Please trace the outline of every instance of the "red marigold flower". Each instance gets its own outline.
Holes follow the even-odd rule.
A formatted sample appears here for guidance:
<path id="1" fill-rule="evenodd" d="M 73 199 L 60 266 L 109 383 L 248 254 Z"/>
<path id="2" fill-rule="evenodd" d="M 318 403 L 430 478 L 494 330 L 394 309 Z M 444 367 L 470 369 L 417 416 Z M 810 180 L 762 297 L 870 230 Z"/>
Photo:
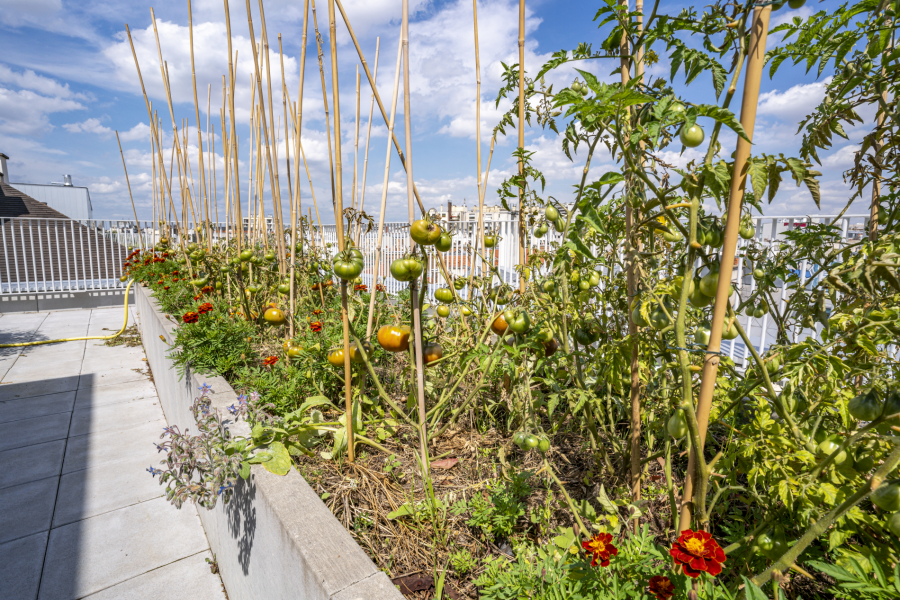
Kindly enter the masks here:
<path id="1" fill-rule="evenodd" d="M 196 312 L 188 312 L 183 315 L 182 319 L 183 319 L 184 323 L 196 323 L 199 319 L 199 314 Z"/>
<path id="2" fill-rule="evenodd" d="M 322 314 L 323 311 L 319 309 L 316 309 L 312 311 L 314 316 L 315 315 L 317 316 L 321 314 Z"/>
<path id="3" fill-rule="evenodd" d="M 600 566 L 607 567 L 610 563 L 610 556 L 616 556 L 618 551 L 615 545 L 612 544 L 612 536 L 608 533 L 599 533 L 588 540 L 582 542 L 583 549 L 592 557 L 591 566 L 597 566 L 599 561 Z"/>
<path id="4" fill-rule="evenodd" d="M 158 285 L 162 285 L 164 282 L 161 278 L 157 283 Z M 167 287 L 166 289 L 168 289 Z"/>
<path id="5" fill-rule="evenodd" d="M 179 275 L 179 271 L 175 270 L 174 272 L 173 270 L 171 274 L 174 276 Z"/>
<path id="6" fill-rule="evenodd" d="M 354 291 L 359 291 L 366 292 L 368 288 L 365 284 L 358 284 L 354 286 Z"/>
<path id="7" fill-rule="evenodd" d="M 164 288 L 163 289 L 167 291 L 168 289 L 169 291 L 169 286 L 164 286 Z"/>
<path id="8" fill-rule="evenodd" d="M 713 576 L 720 574 L 722 570 L 722 565 L 726 558 L 724 551 L 708 532 L 687 529 L 683 531 L 670 550 L 670 554 L 678 565 L 682 566 L 684 574 L 695 579 L 702 572 L 706 572 Z"/>
<path id="9" fill-rule="evenodd" d="M 310 322 L 310 329 L 314 332 L 321 332 L 322 328 L 322 324 L 320 321 Z"/>
<path id="10" fill-rule="evenodd" d="M 180 279 L 176 277 L 177 278 L 173 278 L 173 282 L 177 282 L 181 280 Z"/>
<path id="11" fill-rule="evenodd" d="M 648 592 L 658 600 L 670 600 L 673 598 L 675 591 L 674 585 L 668 577 L 656 575 L 650 578 L 648 588 Z"/>
<path id="12" fill-rule="evenodd" d="M 386 289 L 384 285 L 380 284 L 376 284 L 376 291 L 381 292 L 386 292 Z"/>
<path id="13" fill-rule="evenodd" d="M 198 307 L 198 313 L 202 315 L 213 310 L 213 306 L 212 304 L 207 302 L 202 304 Z"/>
<path id="14" fill-rule="evenodd" d="M 194 302 L 195 301 L 199 300 L 201 296 L 199 295 L 195 295 L 193 298 Z"/>
<path id="15" fill-rule="evenodd" d="M 211 286 L 203 286 L 205 287 L 201 288 L 201 292 L 205 294 L 210 293 L 213 291 L 213 287 Z"/>
<path id="16" fill-rule="evenodd" d="M 277 356 L 269 356 L 263 360 L 263 365 L 269 367 L 273 365 L 279 361 L 277 360 L 279 360 Z"/>

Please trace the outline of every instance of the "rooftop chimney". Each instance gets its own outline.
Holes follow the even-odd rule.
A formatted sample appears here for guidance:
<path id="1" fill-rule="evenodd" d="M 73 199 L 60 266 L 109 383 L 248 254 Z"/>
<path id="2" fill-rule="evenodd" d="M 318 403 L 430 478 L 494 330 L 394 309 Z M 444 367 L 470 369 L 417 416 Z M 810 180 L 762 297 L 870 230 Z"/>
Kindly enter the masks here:
<path id="1" fill-rule="evenodd" d="M 9 182 L 8 170 L 7 161 L 10 158 L 2 152 L 0 152 L 0 182 L 8 184 Z"/>
<path id="2" fill-rule="evenodd" d="M 447 211 L 448 215 L 447 220 L 448 218 L 448 222 L 453 220 L 453 216 L 452 209 L 453 205 L 451 201 L 448 201 L 448 206 Z"/>
<path id="3" fill-rule="evenodd" d="M 65 186 L 72 187 L 73 185 L 72 181 L 72 177 L 70 174 L 66 174 L 63 178 L 63 185 Z"/>

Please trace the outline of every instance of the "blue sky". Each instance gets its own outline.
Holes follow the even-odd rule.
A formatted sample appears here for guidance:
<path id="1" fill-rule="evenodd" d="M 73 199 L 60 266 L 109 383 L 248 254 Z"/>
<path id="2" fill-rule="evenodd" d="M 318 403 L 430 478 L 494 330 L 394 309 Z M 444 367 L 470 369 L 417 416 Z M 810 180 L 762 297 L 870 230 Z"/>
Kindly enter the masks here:
<path id="1" fill-rule="evenodd" d="M 171 148 L 171 121 L 165 100 L 148 4 L 132 1 L 0 0 L 0 32 L 5 44 L 0 60 L 0 150 L 11 157 L 10 170 L 13 182 L 50 183 L 70 172 L 76 185 L 89 185 L 97 218 L 128 217 L 132 214 L 114 130 L 121 134 L 139 218 L 151 218 L 151 164 L 149 122 L 125 32 L 125 23 L 131 26 L 145 83 Z M 427 205 L 476 203 L 475 83 L 471 1 L 467 0 L 409 0 L 413 11 L 411 30 L 411 67 L 414 176 Z M 758 152 L 797 154 L 796 123 L 823 98 L 823 83 L 797 69 L 784 66 L 774 80 L 764 79 L 755 139 Z M 479 36 L 481 51 L 483 169 L 487 167 L 490 132 L 507 105 L 493 108 L 503 63 L 517 62 L 517 1 L 479 0 Z M 598 7 L 596 2 L 529 0 L 527 4 L 526 68 L 533 73 L 554 51 L 585 41 L 598 45 L 602 40 L 592 19 Z M 198 94 L 205 137 L 207 88 L 211 86 L 211 120 L 217 133 L 227 55 L 222 0 L 194 0 L 193 15 Z M 378 87 L 383 100 L 389 108 L 399 34 L 400 0 L 345 0 L 344 4 L 371 67 L 375 57 L 376 36 L 380 36 Z M 323 221 L 333 223 L 320 78 L 311 26 L 307 54 L 302 140 Z M 187 0 L 163 0 L 154 3 L 164 60 L 168 63 L 177 119 L 195 123 L 188 44 Z M 264 4 L 270 41 L 276 120 L 282 109 L 276 34 L 282 33 L 287 87 L 293 101 L 297 97 L 303 0 L 269 0 Z M 239 52 L 236 103 L 239 124 L 242 198 L 246 204 L 249 167 L 250 77 L 253 67 L 244 1 L 230 0 L 234 48 Z M 353 165 L 356 53 L 338 14 L 341 120 L 346 207 L 350 201 Z M 526 145 L 536 152 L 535 163 L 548 176 L 548 193 L 566 201 L 583 165 L 571 162 L 561 153 L 559 137 L 537 127 L 526 130 Z M 823 214 L 834 214 L 843 207 L 848 193 L 840 174 L 852 165 L 853 149 L 866 127 L 849 128 L 850 142 L 840 142 L 823 157 Z M 376 105 L 370 145 L 365 205 L 375 215 L 381 195 L 387 135 Z M 817 210 L 806 190 L 786 181 L 766 215 L 815 214 Z M 510 156 L 517 136 L 513 130 L 495 149 L 485 203 L 497 204 L 495 188 L 516 167 Z M 386 219 L 406 220 L 405 177 L 394 154 L 389 178 Z M 675 88 L 693 102 L 714 102 L 707 77 L 685 89 L 679 75 Z M 362 172 L 370 94 L 364 73 L 362 78 L 359 168 Z M 317 14 L 325 45 L 326 77 L 330 88 L 326 0 L 318 0 Z M 838 4 L 827 2 L 791 12 L 786 7 L 773 15 L 773 23 Z M 573 70 L 564 67 L 546 77 L 557 89 L 573 80 Z M 224 214 L 221 142 L 217 141 L 220 216 Z M 604 77 L 615 67 L 611 61 L 594 61 L 587 68 Z M 681 164 L 700 153 L 691 150 L 679 158 L 675 148 L 666 158 Z M 594 160 L 598 175 L 614 165 L 606 155 Z M 288 198 L 283 152 L 279 155 L 283 197 Z M 304 213 L 311 202 L 308 184 L 302 174 Z M 191 129 L 192 166 L 197 169 L 196 132 Z M 250 2 L 258 40 L 260 23 L 256 0 Z M 395 134 L 403 140 L 402 100 Z M 667 12 L 676 13 L 681 4 L 662 3 Z M 668 74 L 668 64 L 655 65 L 653 72 Z M 725 136 L 725 147 L 734 146 L 734 136 Z M 861 204 L 850 212 L 866 212 Z"/>

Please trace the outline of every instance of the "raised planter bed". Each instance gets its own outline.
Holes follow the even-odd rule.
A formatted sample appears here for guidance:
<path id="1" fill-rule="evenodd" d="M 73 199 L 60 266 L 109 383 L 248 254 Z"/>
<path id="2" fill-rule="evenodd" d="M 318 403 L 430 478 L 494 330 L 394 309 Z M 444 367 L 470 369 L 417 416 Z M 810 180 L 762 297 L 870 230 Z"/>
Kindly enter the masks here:
<path id="1" fill-rule="evenodd" d="M 253 465 L 247 482 L 239 478 L 233 499 L 228 505 L 218 504 L 214 510 L 197 509 L 217 563 L 230 600 L 319 599 L 351 600 L 364 599 L 400 600 L 404 598 L 383 572 L 379 570 L 295 469 L 283 477 L 267 472 L 261 465 Z M 212 406 L 228 416 L 226 408 L 237 401 L 237 395 L 224 378 L 199 376 L 188 371 L 182 380 L 167 355 L 177 326 L 161 312 L 154 298 L 143 287 L 135 287 L 135 303 L 143 343 L 167 422 L 180 428 L 197 430 L 190 408 L 201 384 L 212 385 Z M 249 435 L 249 428 L 245 422 L 226 421 L 235 435 Z"/>

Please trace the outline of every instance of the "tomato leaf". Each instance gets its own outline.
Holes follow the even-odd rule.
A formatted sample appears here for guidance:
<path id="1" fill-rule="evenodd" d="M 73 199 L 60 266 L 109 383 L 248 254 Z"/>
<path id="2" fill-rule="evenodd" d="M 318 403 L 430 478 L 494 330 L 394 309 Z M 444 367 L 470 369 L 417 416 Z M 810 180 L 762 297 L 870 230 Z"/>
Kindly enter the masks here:
<path id="1" fill-rule="evenodd" d="M 706 104 L 696 105 L 697 115 L 711 118 L 719 122 L 733 130 L 740 137 L 749 142 L 751 141 L 747 135 L 743 127 L 735 115 L 728 109 L 713 105 Z"/>

